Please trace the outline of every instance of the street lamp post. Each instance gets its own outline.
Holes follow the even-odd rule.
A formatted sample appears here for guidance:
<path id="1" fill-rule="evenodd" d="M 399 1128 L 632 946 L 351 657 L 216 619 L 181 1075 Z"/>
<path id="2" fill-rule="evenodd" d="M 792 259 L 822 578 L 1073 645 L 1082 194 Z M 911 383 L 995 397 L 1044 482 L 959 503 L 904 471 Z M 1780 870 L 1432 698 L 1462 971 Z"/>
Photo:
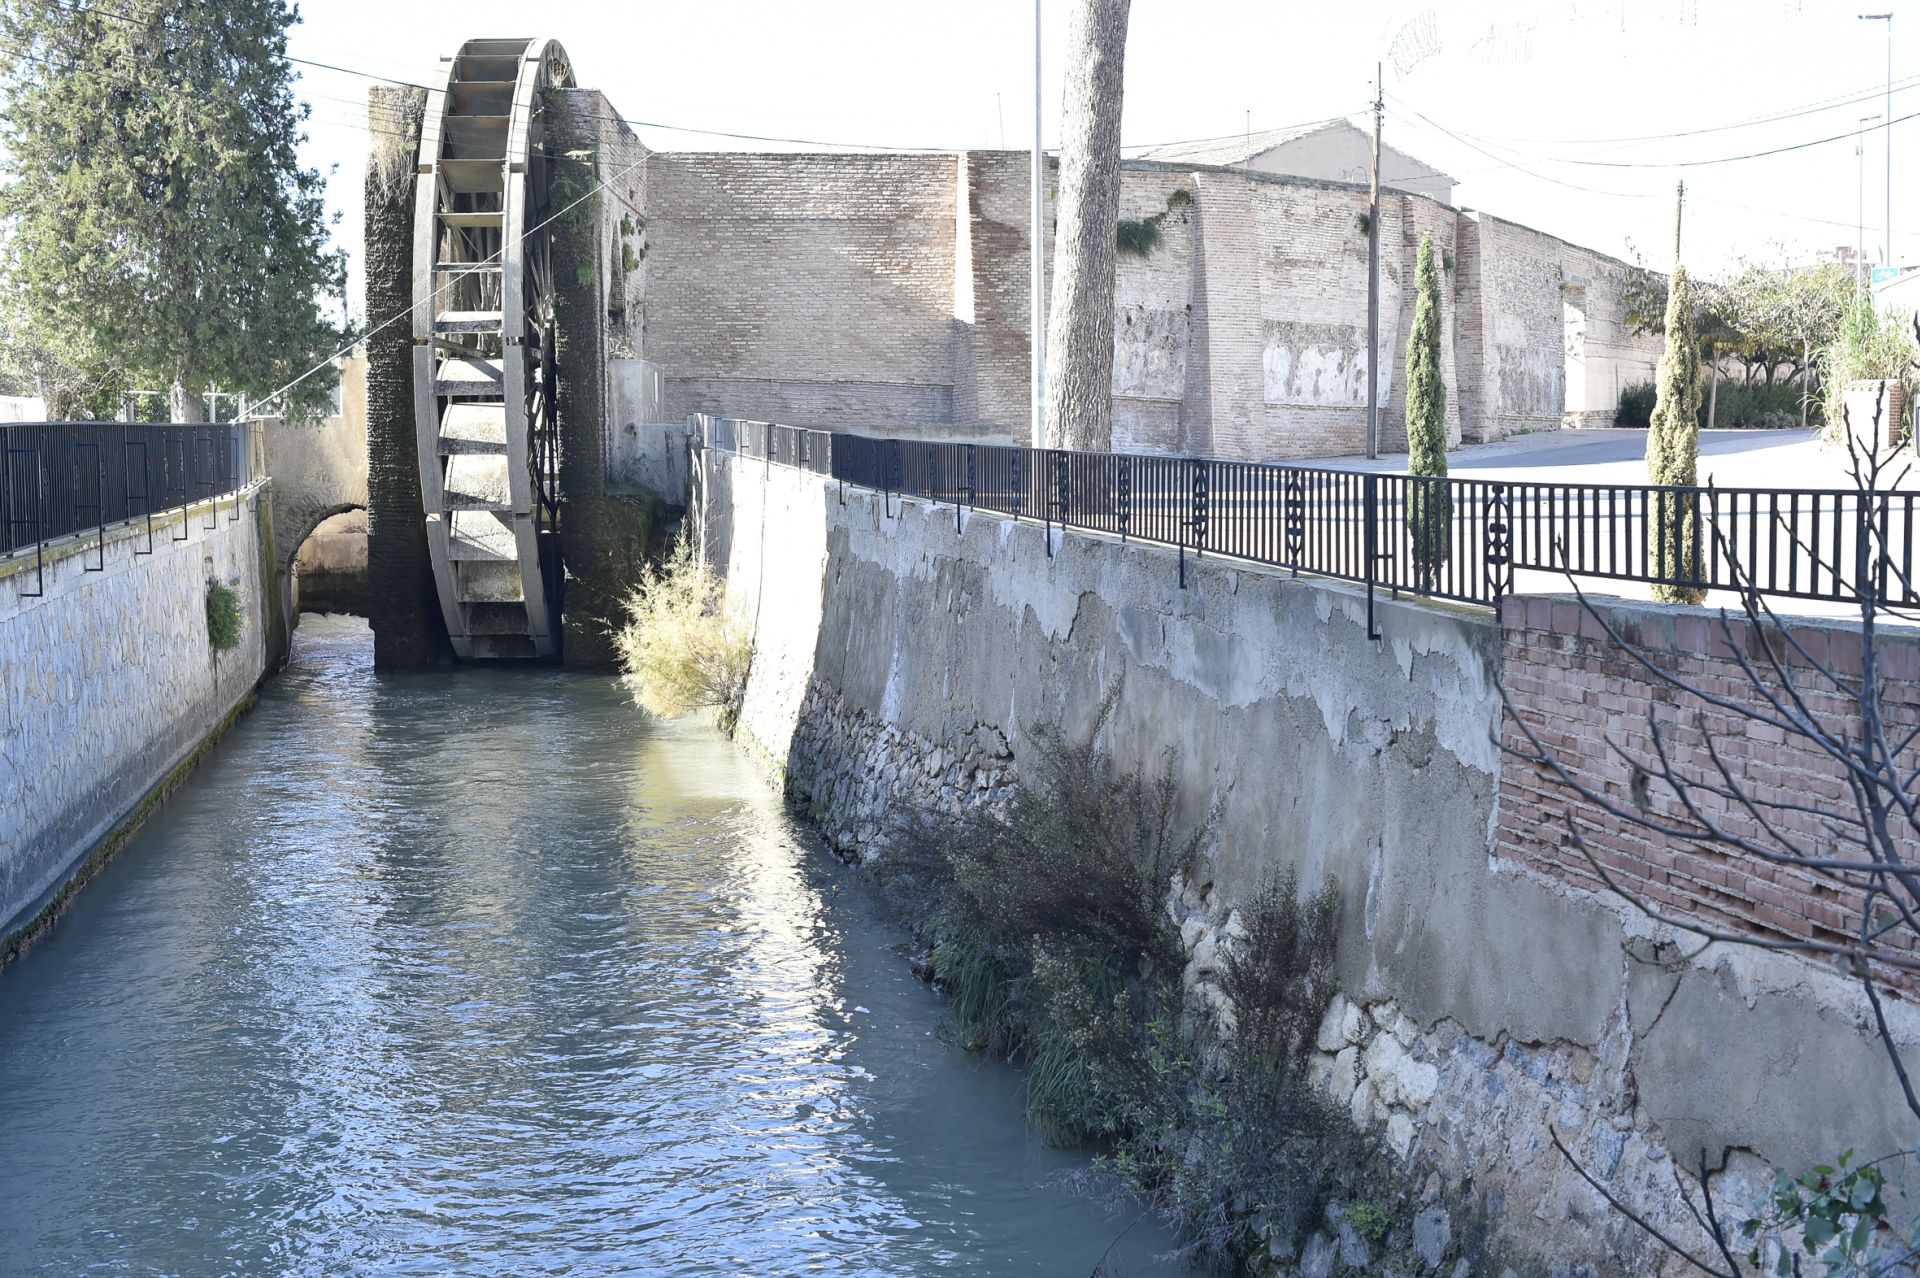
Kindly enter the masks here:
<path id="1" fill-rule="evenodd" d="M 1891 37 L 1893 14 L 1889 12 L 1858 15 L 1862 21 L 1885 21 L 1887 69 L 1886 92 L 1883 127 L 1886 133 L 1886 213 L 1884 265 L 1890 268 L 1894 266 L 1892 244 L 1891 195 L 1892 126 L 1891 103 L 1892 60 Z"/>

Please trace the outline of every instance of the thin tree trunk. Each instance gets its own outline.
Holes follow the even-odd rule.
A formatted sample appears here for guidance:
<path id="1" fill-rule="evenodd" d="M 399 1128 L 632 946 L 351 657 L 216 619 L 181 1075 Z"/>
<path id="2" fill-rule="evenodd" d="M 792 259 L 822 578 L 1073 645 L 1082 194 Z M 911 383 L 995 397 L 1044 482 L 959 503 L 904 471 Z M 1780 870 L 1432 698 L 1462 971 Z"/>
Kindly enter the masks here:
<path id="1" fill-rule="evenodd" d="M 1049 446 L 1096 451 L 1110 451 L 1116 245 L 1120 187 L 1120 152 L 1124 54 L 1131 0 L 1073 0 L 1068 32 L 1053 289 L 1047 332 L 1046 436 Z"/>
<path id="2" fill-rule="evenodd" d="M 1712 375 L 1708 405 L 1707 425 L 1708 429 L 1715 428 L 1717 415 L 1717 390 L 1720 372 L 1716 350 L 1711 361 Z"/>

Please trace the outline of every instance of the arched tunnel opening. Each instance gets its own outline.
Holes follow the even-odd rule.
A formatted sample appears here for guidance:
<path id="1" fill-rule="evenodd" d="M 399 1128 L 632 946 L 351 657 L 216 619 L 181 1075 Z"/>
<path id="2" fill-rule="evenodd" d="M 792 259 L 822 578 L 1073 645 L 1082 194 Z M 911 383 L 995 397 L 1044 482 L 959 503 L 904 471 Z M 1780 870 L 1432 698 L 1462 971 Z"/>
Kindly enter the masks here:
<path id="1" fill-rule="evenodd" d="M 368 514 L 363 506 L 351 506 L 319 517 L 293 551 L 286 571 L 290 623 L 297 627 L 303 614 L 342 614 L 366 617 L 370 615 L 368 564 Z"/>

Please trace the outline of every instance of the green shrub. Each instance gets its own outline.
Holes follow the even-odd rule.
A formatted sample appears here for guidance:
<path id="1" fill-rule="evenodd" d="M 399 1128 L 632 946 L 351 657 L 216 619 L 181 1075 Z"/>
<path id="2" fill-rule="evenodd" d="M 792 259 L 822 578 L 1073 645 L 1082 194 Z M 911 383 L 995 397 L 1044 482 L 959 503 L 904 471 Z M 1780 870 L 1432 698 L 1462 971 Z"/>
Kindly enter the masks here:
<path id="1" fill-rule="evenodd" d="M 1771 384 L 1760 381 L 1748 383 L 1727 380 L 1722 378 L 1716 391 L 1703 394 L 1699 417 L 1701 426 L 1706 427 L 1709 403 L 1714 408 L 1714 425 L 1719 428 L 1777 428 L 1796 427 L 1800 424 L 1802 391 L 1798 382 L 1781 381 Z M 1816 406 L 1809 416 L 1818 421 L 1820 414 Z"/>
<path id="2" fill-rule="evenodd" d="M 1093 746 L 1115 703 L 1110 695 L 1085 738 L 1040 729 L 1008 810 L 951 817 L 909 816 L 874 872 L 896 907 L 908 909 L 932 946 L 928 968 L 950 995 L 959 1039 L 968 1048 L 1001 1052 L 1026 1065 L 1028 1121 L 1051 1142 L 1101 1140 L 1108 1150 L 1097 1163 L 1110 1180 L 1145 1200 L 1180 1231 L 1188 1255 L 1211 1263 L 1255 1256 L 1271 1237 L 1303 1241 L 1333 1202 L 1375 1198 L 1400 1175 L 1378 1146 L 1310 1081 L 1306 1067 L 1317 1030 L 1333 996 L 1339 896 L 1331 885 L 1303 899 L 1294 872 L 1283 872 L 1241 909 L 1246 937 L 1228 948 L 1218 978 L 1233 1007 L 1233 1023 L 1213 1024 L 1183 987 L 1184 950 L 1166 903 L 1176 875 L 1192 873 L 1212 820 L 1182 821 L 1176 813 L 1172 760 L 1151 778 L 1117 769 Z"/>
<path id="3" fill-rule="evenodd" d="M 714 708 L 728 732 L 735 726 L 750 666 L 751 644 L 745 629 L 725 609 L 722 584 L 707 566 L 697 561 L 690 539 L 683 537 L 663 565 L 649 565 L 624 603 L 628 620 L 615 634 L 615 645 L 625 681 L 645 710 L 669 718 L 695 709 Z"/>
<path id="4" fill-rule="evenodd" d="M 210 646 L 217 652 L 231 652 L 239 646 L 243 631 L 243 617 L 239 595 L 234 589 L 222 583 L 210 580 L 207 586 L 205 601 L 205 613 Z"/>
<path id="5" fill-rule="evenodd" d="M 1615 418 L 1615 426 L 1644 428 L 1649 426 L 1656 399 L 1656 389 L 1652 381 L 1629 384 L 1621 390 Z"/>

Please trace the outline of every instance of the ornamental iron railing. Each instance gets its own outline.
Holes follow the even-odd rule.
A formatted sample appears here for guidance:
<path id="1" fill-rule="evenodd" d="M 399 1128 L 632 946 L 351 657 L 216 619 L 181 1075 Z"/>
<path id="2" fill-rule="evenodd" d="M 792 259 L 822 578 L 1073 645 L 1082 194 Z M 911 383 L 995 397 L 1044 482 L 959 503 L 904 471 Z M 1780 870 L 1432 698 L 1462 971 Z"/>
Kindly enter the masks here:
<path id="1" fill-rule="evenodd" d="M 759 422 L 702 417 L 697 435 L 705 446 L 829 476 L 845 484 L 1174 547 L 1185 553 L 1216 555 L 1366 585 L 1431 598 L 1497 607 L 1523 572 L 1710 590 L 1757 591 L 1761 596 L 1895 608 L 1920 607 L 1911 565 L 1920 519 L 1920 492 L 1845 489 L 1684 487 L 1437 478 L 1207 459 L 874 438 Z"/>
<path id="2" fill-rule="evenodd" d="M 134 545 L 135 556 L 153 552 L 158 515 L 206 502 L 208 521 L 218 518 L 216 499 L 241 490 L 260 476 L 250 423 L 172 424 L 106 422 L 0 423 L 0 557 L 32 551 L 43 565 L 46 543 L 65 537 L 93 533 L 97 539 L 89 572 L 105 568 L 106 529 L 124 523 L 145 521 L 145 540 Z M 183 519 L 166 536 L 183 541 L 191 532 Z M 227 518 L 239 519 L 238 503 Z"/>

